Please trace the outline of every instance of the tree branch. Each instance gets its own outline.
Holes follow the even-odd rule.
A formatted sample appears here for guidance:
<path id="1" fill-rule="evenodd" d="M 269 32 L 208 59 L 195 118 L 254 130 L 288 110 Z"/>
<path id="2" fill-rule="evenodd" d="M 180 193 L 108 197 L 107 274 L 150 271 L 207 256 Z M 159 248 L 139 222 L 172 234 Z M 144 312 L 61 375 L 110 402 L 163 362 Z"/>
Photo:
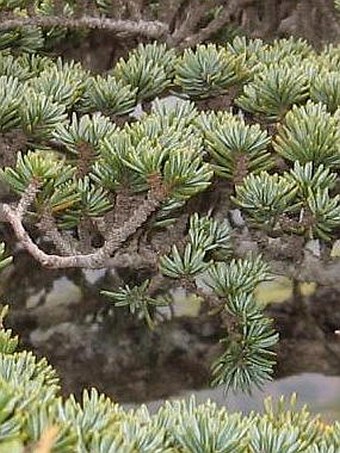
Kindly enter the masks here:
<path id="1" fill-rule="evenodd" d="M 159 9 L 159 17 L 161 21 L 163 21 L 167 23 L 171 26 L 179 12 L 185 2 L 185 0 L 166 0 L 168 1 L 164 1 L 160 2 Z"/>
<path id="2" fill-rule="evenodd" d="M 143 0 L 127 0 L 126 2 L 131 19 L 132 18 L 137 21 L 142 19 L 143 4 Z"/>
<path id="3" fill-rule="evenodd" d="M 176 29 L 172 35 L 171 39 L 173 40 L 174 44 L 179 43 L 185 39 L 189 35 L 193 33 L 199 23 L 207 12 L 208 9 L 214 5 L 216 0 L 206 0 L 205 2 L 201 2 L 194 0 L 188 5 L 185 17 L 181 24 Z"/>
<path id="4" fill-rule="evenodd" d="M 163 187 L 160 179 L 157 175 L 155 179 L 150 180 L 150 190 L 146 198 L 132 214 L 130 218 L 117 229 L 111 230 L 108 235 L 103 246 L 92 253 L 81 255 L 81 254 L 69 256 L 49 255 L 39 248 L 33 241 L 23 226 L 21 212 L 17 208 L 7 204 L 0 204 L 0 221 L 6 222 L 10 224 L 19 243 L 30 255 L 44 267 L 53 268 L 91 268 L 93 269 L 106 267 L 105 264 L 112 254 L 118 250 L 126 240 L 140 228 L 147 220 L 150 216 L 168 196 L 167 190 Z M 18 206 L 23 204 L 28 205 L 21 200 Z"/>
<path id="5" fill-rule="evenodd" d="M 89 253 L 93 251 L 94 251 L 94 246 L 93 248 L 91 244 L 92 240 L 91 228 L 92 224 L 90 218 L 84 218 L 82 219 L 81 219 L 77 227 L 79 242 L 81 244 L 80 249 L 82 253 Z"/>
<path id="6" fill-rule="evenodd" d="M 28 186 L 22 196 L 17 206 L 16 213 L 18 217 L 21 220 L 34 200 L 40 188 L 41 184 L 38 180 L 33 180 Z"/>
<path id="7" fill-rule="evenodd" d="M 61 16 L 63 14 L 64 6 L 64 0 L 54 0 L 53 5 L 54 10 L 54 14 L 57 16 Z"/>
<path id="8" fill-rule="evenodd" d="M 334 3 L 333 1 L 331 2 L 317 0 L 316 3 L 319 7 L 319 12 L 322 14 L 329 25 L 334 31 L 334 33 L 337 38 L 337 42 L 339 42 L 340 30 L 340 24 L 336 17 Z"/>
<path id="9" fill-rule="evenodd" d="M 107 234 L 108 226 L 107 222 L 106 221 L 106 217 L 96 217 L 98 218 L 94 218 L 93 221 L 97 228 L 100 234 L 105 238 Z"/>
<path id="10" fill-rule="evenodd" d="M 205 27 L 201 29 L 196 33 L 188 36 L 178 43 L 179 47 L 183 48 L 188 47 L 192 47 L 207 40 L 210 36 L 217 32 L 221 27 L 230 22 L 233 15 L 239 10 L 246 6 L 253 3 L 254 0 L 232 0 L 225 6 L 224 6 L 219 15 L 214 19 Z"/>
<path id="11" fill-rule="evenodd" d="M 77 241 L 65 232 L 60 232 L 57 227 L 55 220 L 51 214 L 51 213 L 46 210 L 42 215 L 39 222 L 38 221 L 37 227 L 53 244 L 56 248 L 58 252 L 65 256 L 73 255 L 77 253 L 78 245 Z"/>
<path id="12" fill-rule="evenodd" d="M 4 20 L 0 23 L 0 31 L 4 31 L 19 27 L 30 26 L 53 27 L 57 26 L 74 29 L 80 28 L 93 29 L 104 29 L 116 33 L 124 33 L 132 35 L 142 35 L 151 38 L 159 38 L 168 33 L 168 25 L 158 21 L 147 21 L 115 20 L 107 18 L 100 18 L 85 16 L 77 18 L 61 16 L 36 16 L 32 17 L 21 17 Z"/>

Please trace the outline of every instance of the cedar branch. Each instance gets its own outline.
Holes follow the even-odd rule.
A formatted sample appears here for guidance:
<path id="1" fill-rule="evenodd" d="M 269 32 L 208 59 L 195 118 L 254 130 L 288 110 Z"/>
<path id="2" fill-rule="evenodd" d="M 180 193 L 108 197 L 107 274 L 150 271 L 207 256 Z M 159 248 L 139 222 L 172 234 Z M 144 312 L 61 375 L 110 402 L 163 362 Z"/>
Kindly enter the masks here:
<path id="1" fill-rule="evenodd" d="M 44 267 L 53 268 L 87 268 L 96 269 L 105 267 L 112 254 L 116 252 L 128 238 L 136 232 L 148 219 L 153 212 L 155 212 L 162 202 L 167 198 L 168 194 L 166 190 L 162 186 L 160 181 L 150 181 L 151 188 L 146 198 L 132 214 L 130 218 L 119 227 L 114 230 L 115 224 L 105 241 L 103 246 L 99 248 L 93 253 L 68 256 L 50 255 L 41 250 L 33 241 L 23 226 L 21 209 L 18 213 L 18 208 L 9 204 L 0 204 L 0 221 L 6 222 L 10 224 L 19 243 L 30 255 Z M 23 203 L 20 201 L 18 206 Z"/>
<path id="2" fill-rule="evenodd" d="M 38 229 L 51 241 L 56 248 L 61 254 L 66 256 L 76 254 L 78 246 L 77 241 L 65 232 L 60 232 L 57 227 L 55 219 L 49 210 L 46 208 L 41 217 L 40 220 L 37 224 Z"/>
<path id="3" fill-rule="evenodd" d="M 35 16 L 33 17 L 20 17 L 3 20 L 0 24 L 0 31 L 4 31 L 19 27 L 30 26 L 53 27 L 58 26 L 73 29 L 81 28 L 92 29 L 103 29 L 117 33 L 123 33 L 133 35 L 142 35 L 151 38 L 159 38 L 168 33 L 168 28 L 167 24 L 157 21 L 147 21 L 141 20 L 137 21 L 125 20 L 115 20 L 107 18 L 98 18 L 89 16 L 85 16 L 77 18 L 61 16 Z"/>
<path id="4" fill-rule="evenodd" d="M 198 44 L 205 41 L 224 26 L 232 21 L 232 16 L 236 14 L 239 10 L 254 3 L 254 0 L 231 0 L 228 4 L 224 6 L 219 15 L 208 23 L 207 26 L 199 30 L 197 33 L 191 34 L 180 41 L 175 43 L 181 48 L 189 47 L 193 47 Z"/>

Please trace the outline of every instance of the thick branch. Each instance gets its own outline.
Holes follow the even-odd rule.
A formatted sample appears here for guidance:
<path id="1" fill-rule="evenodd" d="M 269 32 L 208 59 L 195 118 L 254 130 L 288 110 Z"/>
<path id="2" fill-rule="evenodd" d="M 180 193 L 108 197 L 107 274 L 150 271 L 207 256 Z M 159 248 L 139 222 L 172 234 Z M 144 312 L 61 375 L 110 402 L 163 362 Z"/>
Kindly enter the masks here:
<path id="1" fill-rule="evenodd" d="M 17 18 L 5 20 L 0 23 L 0 31 L 4 31 L 19 27 L 29 26 L 53 27 L 57 26 L 74 29 L 80 28 L 93 29 L 104 29 L 116 33 L 124 33 L 132 35 L 142 35 L 151 38 L 159 38 L 168 33 L 168 28 L 167 24 L 157 21 L 147 21 L 115 20 L 107 18 L 99 18 L 87 16 L 76 18 L 61 16 L 33 16 L 35 17 Z"/>
<path id="2" fill-rule="evenodd" d="M 185 2 L 185 0 L 168 0 L 166 1 L 160 2 L 158 12 L 158 16 L 160 20 L 165 22 L 171 25 L 176 17 L 183 6 Z"/>
<path id="3" fill-rule="evenodd" d="M 92 247 L 92 240 L 91 227 L 93 226 L 91 221 L 90 218 L 82 218 L 77 227 L 79 242 L 81 244 L 80 249 L 81 252 L 87 254 L 94 251 L 94 247 Z"/>
<path id="4" fill-rule="evenodd" d="M 17 209 L 7 204 L 0 205 L 0 221 L 9 222 L 20 245 L 42 265 L 51 268 L 70 268 L 74 267 L 87 268 L 104 268 L 111 255 L 119 249 L 125 241 L 143 225 L 149 217 L 159 206 L 162 201 L 166 198 L 167 194 L 161 185 L 154 184 L 147 197 L 140 205 L 131 216 L 131 218 L 118 228 L 110 233 L 103 246 L 95 252 L 88 254 L 67 256 L 49 255 L 43 251 L 34 243 L 25 229 L 22 222 L 22 216 L 18 215 Z"/>
<path id="5" fill-rule="evenodd" d="M 327 2 L 319 0 L 316 1 L 316 2 L 320 9 L 321 14 L 322 14 L 329 25 L 334 31 L 335 35 L 337 38 L 337 42 L 339 42 L 340 30 L 340 24 L 335 13 L 334 2 Z"/>
<path id="6" fill-rule="evenodd" d="M 135 20 L 141 20 L 142 18 L 143 4 L 143 0 L 127 0 L 127 4 L 130 16 L 132 18 Z"/>
<path id="7" fill-rule="evenodd" d="M 244 7 L 252 4 L 254 0 L 232 0 L 225 6 L 224 6 L 219 15 L 214 19 L 205 27 L 201 29 L 196 33 L 188 36 L 180 42 L 176 42 L 173 44 L 178 45 L 182 48 L 188 47 L 192 47 L 208 39 L 219 30 L 226 24 L 231 22 L 233 15 L 238 11 Z"/>
<path id="8" fill-rule="evenodd" d="M 184 20 L 174 32 L 171 38 L 174 43 L 178 43 L 182 41 L 189 35 L 193 33 L 199 23 L 207 12 L 208 9 L 212 7 L 216 0 L 206 0 L 205 2 L 201 2 L 194 0 L 188 5 Z"/>
<path id="9" fill-rule="evenodd" d="M 20 220 L 21 220 L 27 211 L 28 209 L 35 199 L 41 185 L 40 181 L 34 180 L 33 180 L 28 186 L 22 196 L 17 206 L 16 213 L 16 214 Z"/>
<path id="10" fill-rule="evenodd" d="M 95 254 L 100 261 L 104 260 L 120 247 L 132 234 L 136 232 L 139 227 L 146 222 L 149 217 L 159 206 L 161 199 L 151 193 L 150 193 L 147 199 L 142 202 L 127 221 L 122 224 L 122 226 L 108 234 L 104 245 Z"/>
<path id="11" fill-rule="evenodd" d="M 65 232 L 60 232 L 57 227 L 55 220 L 51 214 L 51 213 L 46 210 L 41 217 L 40 221 L 37 225 L 38 229 L 43 232 L 43 233 L 53 244 L 56 247 L 57 251 L 66 256 L 72 255 L 77 253 L 78 246 L 77 241 Z"/>

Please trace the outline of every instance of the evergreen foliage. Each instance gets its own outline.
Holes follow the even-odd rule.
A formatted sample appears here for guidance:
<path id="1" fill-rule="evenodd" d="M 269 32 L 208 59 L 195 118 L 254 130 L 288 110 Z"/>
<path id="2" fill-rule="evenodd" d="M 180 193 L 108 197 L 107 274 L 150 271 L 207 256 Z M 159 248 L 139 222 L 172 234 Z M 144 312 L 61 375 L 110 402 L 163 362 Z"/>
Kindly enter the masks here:
<path id="1" fill-rule="evenodd" d="M 272 157 L 268 151 L 268 146 L 271 140 L 266 131 L 262 130 L 258 124 L 248 125 L 241 116 L 234 116 L 225 112 L 211 112 L 208 114 L 202 114 L 198 120 L 198 124 L 204 136 L 204 142 L 207 149 L 212 158 L 213 168 L 216 174 L 231 180 L 235 183 L 242 180 L 249 172 L 258 172 L 262 170 L 269 169 L 274 165 Z"/>
<path id="2" fill-rule="evenodd" d="M 243 87 L 243 92 L 236 100 L 237 105 L 246 111 L 257 114 L 262 114 L 270 120 L 280 120 L 289 109 L 295 104 L 301 103 L 307 99 L 308 95 L 308 78 L 303 67 L 296 66 L 294 67 L 281 61 L 264 65 L 256 73 L 253 80 Z"/>
<path id="3" fill-rule="evenodd" d="M 225 204 L 238 206 L 246 217 L 247 224 L 261 229 L 269 238 L 284 233 L 330 241 L 340 223 L 340 201 L 336 182 L 340 151 L 339 47 L 330 45 L 316 53 L 305 40 L 289 38 L 270 43 L 237 37 L 225 46 L 199 44 L 183 51 L 154 41 L 149 22 L 146 34 L 152 42 L 141 44 L 114 65 L 107 74 L 92 74 L 79 64 L 48 56 L 52 43 L 67 33 L 57 20 L 69 18 L 79 34 L 77 20 L 85 17 L 78 2 L 33 2 L 39 9 L 36 18 L 55 18 L 48 26 L 31 25 L 30 6 L 15 0 L 6 5 L 16 17 L 28 19 L 26 25 L 0 30 L 0 144 L 2 163 L 1 180 L 17 198 L 13 203 L 0 203 L 0 220 L 10 224 L 18 241 L 42 265 L 53 268 L 101 268 L 114 261 L 123 249 L 149 258 L 157 277 L 197 293 L 206 301 L 211 312 L 219 315 L 225 335 L 222 353 L 213 366 L 214 382 L 226 384 L 227 388 L 249 390 L 251 383 L 260 386 L 271 376 L 274 363 L 273 347 L 279 338 L 254 297 L 255 285 L 269 278 L 268 268 L 259 256 L 238 257 L 231 238 L 239 232 L 231 229 L 227 219 L 217 220 L 209 213 L 193 213 L 192 207 L 204 191 L 222 188 Z M 153 277 L 143 283 L 105 291 L 116 306 L 126 307 L 153 327 L 160 324 L 157 307 L 172 304 L 172 299 L 156 292 Z M 129 439 L 155 451 L 164 451 L 165 434 L 152 435 L 138 420 L 125 418 L 117 437 L 98 438 L 93 433 L 86 442 L 104 450 L 111 443 L 118 449 Z M 66 410 L 68 421 L 63 429 L 74 443 L 70 420 L 80 408 L 71 399 L 63 409 L 37 408 L 41 423 L 30 427 L 29 439 L 36 441 L 43 431 L 47 419 Z M 195 434 L 196 418 L 181 428 L 174 428 L 176 442 L 189 442 L 185 448 L 204 444 L 204 438 Z M 253 426 L 252 449 L 268 448 L 269 439 L 279 434 L 275 427 L 264 424 L 258 433 Z M 299 435 L 293 426 L 274 444 L 283 451 L 295 448 Z M 185 233 L 171 241 L 177 218 L 184 215 L 186 202 L 191 206 Z M 29 233 L 31 225 L 52 244 L 54 254 L 46 253 L 44 243 L 36 244 Z M 231 450 L 241 435 L 236 433 L 230 442 L 221 437 L 207 436 L 216 447 L 225 441 Z M 156 231 L 162 238 L 155 247 L 145 247 L 145 241 L 153 239 Z M 174 107 L 159 99 L 170 93 L 176 98 Z M 211 99 L 220 101 L 217 111 L 205 111 Z M 108 13 L 109 2 L 97 1 L 100 11 Z M 123 20 L 116 26 L 136 26 Z M 90 405 L 92 396 L 85 396 L 85 405 Z M 44 48 L 45 55 L 40 55 L 36 50 Z M 137 428 L 146 435 L 136 435 Z M 135 107 L 142 110 L 138 118 Z"/>
<path id="4" fill-rule="evenodd" d="M 236 186 L 236 196 L 232 199 L 244 209 L 253 225 L 265 229 L 270 233 L 277 232 L 292 232 L 305 235 L 309 239 L 319 237 L 327 241 L 330 240 L 330 233 L 340 225 L 340 197 L 337 193 L 333 198 L 329 194 L 329 190 L 334 184 L 335 176 L 322 166 L 318 166 L 314 172 L 312 162 L 307 163 L 304 167 L 297 162 L 291 172 L 282 176 L 275 174 L 271 175 L 266 172 L 262 172 L 258 175 L 251 174 L 244 179 L 242 185 Z"/>
<path id="5" fill-rule="evenodd" d="M 329 112 L 334 113 L 340 105 L 340 76 L 338 72 L 334 71 L 324 71 L 314 77 L 316 78 L 311 81 L 310 92 L 310 97 L 314 102 L 318 103 L 322 103 L 326 105 Z"/>
<path id="6" fill-rule="evenodd" d="M 155 43 L 146 45 L 141 44 L 134 50 L 130 54 L 128 60 L 120 59 L 112 72 L 116 79 L 122 81 L 136 91 L 137 101 L 150 100 L 164 92 L 170 86 L 171 78 L 174 68 L 175 54 L 173 50 L 168 50 L 165 45 L 161 45 Z"/>
<path id="7" fill-rule="evenodd" d="M 247 78 L 247 71 L 243 61 L 243 56 L 236 56 L 229 52 L 223 48 L 218 48 L 216 45 L 210 44 L 206 46 L 200 44 L 195 50 L 187 49 L 184 51 L 183 56 L 178 59 L 175 70 L 175 84 L 181 88 L 182 92 L 191 98 L 196 99 L 205 98 L 213 96 L 217 96 L 226 92 L 230 87 L 238 84 Z"/>
<path id="8" fill-rule="evenodd" d="M 285 158 L 291 161 L 298 161 L 302 163 L 312 162 L 317 165 L 321 164 L 332 167 L 338 167 L 340 156 L 340 142 L 339 119 L 327 112 L 324 104 L 315 104 L 309 100 L 306 105 L 299 107 L 295 106 L 288 112 L 279 128 L 278 133 L 273 144 L 275 150 Z"/>
<path id="9" fill-rule="evenodd" d="M 235 187 L 236 194 L 234 201 L 245 210 L 255 224 L 270 228 L 269 230 L 274 229 L 280 216 L 295 209 L 295 203 L 293 203 L 297 188 L 290 184 L 284 177 L 277 174 L 270 175 L 266 172 L 262 172 L 258 175 L 251 174 L 245 178 L 242 184 Z"/>
<path id="10" fill-rule="evenodd" d="M 271 65 L 273 63 L 279 63 L 283 61 L 291 65 L 295 66 L 297 62 L 301 63 L 302 61 L 307 60 L 314 56 L 314 51 L 311 45 L 306 40 L 290 36 L 292 37 L 281 39 L 275 39 L 270 46 L 257 46 L 255 50 L 257 56 L 261 62 L 267 65 Z"/>
<path id="11" fill-rule="evenodd" d="M 86 90 L 82 99 L 81 111 L 82 110 L 86 112 L 99 111 L 109 117 L 114 117 L 114 115 L 123 115 L 131 113 L 134 109 L 137 103 L 136 96 L 136 89 L 132 90 L 129 85 L 125 85 L 121 80 L 118 83 L 115 78 L 110 75 L 106 77 L 98 76 L 89 79 Z"/>
<path id="12" fill-rule="evenodd" d="M 18 115 L 18 110 L 19 110 L 22 98 L 21 89 L 17 79 L 11 76 L 4 75 L 0 77 L 0 98 L 2 107 L 0 115 L 1 127 L 1 131 L 4 132 L 10 129 L 15 127 L 20 124 L 20 119 Z"/>
<path id="13" fill-rule="evenodd" d="M 55 65 L 48 67 L 40 72 L 37 76 L 30 78 L 26 85 L 25 89 L 33 88 L 34 92 L 39 92 L 44 94 L 52 101 L 65 105 L 66 108 L 69 109 L 76 104 L 85 92 L 85 82 L 87 78 L 87 72 L 83 69 L 79 63 L 65 63 L 60 59 L 58 59 Z"/>

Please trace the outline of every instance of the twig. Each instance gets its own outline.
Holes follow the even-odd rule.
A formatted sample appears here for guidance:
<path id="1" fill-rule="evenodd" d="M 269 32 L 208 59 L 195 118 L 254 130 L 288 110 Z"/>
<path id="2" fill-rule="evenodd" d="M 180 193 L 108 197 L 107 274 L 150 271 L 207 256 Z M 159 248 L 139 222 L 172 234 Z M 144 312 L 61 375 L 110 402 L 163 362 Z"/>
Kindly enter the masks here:
<path id="1" fill-rule="evenodd" d="M 37 453 L 50 453 L 55 445 L 59 431 L 59 428 L 55 425 L 51 425 L 53 426 L 47 426 L 43 431 L 38 443 L 35 449 L 33 450 Z"/>
<path id="2" fill-rule="evenodd" d="M 26 8 L 27 12 L 30 17 L 34 17 L 36 13 L 35 8 L 35 4 L 34 0 L 27 0 L 26 3 Z"/>
<path id="3" fill-rule="evenodd" d="M 103 246 L 96 252 L 97 258 L 101 261 L 107 257 L 121 246 L 132 234 L 136 232 L 139 227 L 146 222 L 149 217 L 158 207 L 161 201 L 165 199 L 165 195 L 158 194 L 150 191 L 146 200 L 144 200 L 136 210 L 132 213 L 130 218 L 125 222 L 118 229 L 114 228 L 111 231 L 107 236 L 106 240 Z"/>

